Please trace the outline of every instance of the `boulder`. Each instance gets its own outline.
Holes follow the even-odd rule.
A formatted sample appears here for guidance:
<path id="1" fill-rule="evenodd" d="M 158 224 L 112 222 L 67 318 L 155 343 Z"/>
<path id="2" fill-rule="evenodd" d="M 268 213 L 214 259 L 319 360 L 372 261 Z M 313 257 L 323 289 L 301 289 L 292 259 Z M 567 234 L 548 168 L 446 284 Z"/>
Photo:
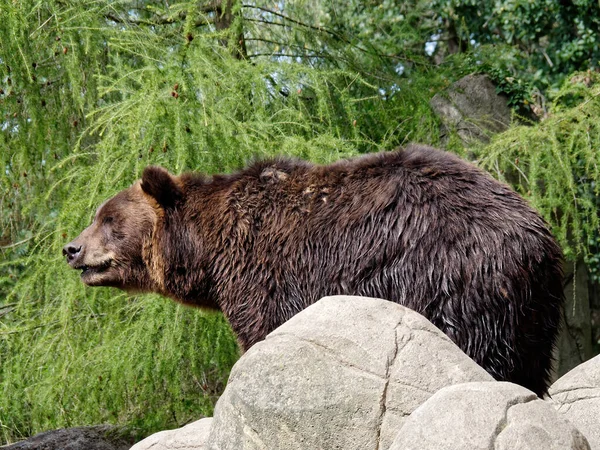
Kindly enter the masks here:
<path id="1" fill-rule="evenodd" d="M 520 386 L 505 382 L 476 382 L 444 387 L 411 414 L 402 427 L 389 450 L 475 450 L 480 449 L 511 450 L 515 449 L 526 450 L 578 450 L 591 449 L 585 437 L 568 421 L 559 415 L 552 406 L 540 399 L 532 392 Z"/>
<path id="2" fill-rule="evenodd" d="M 3 450 L 126 450 L 131 447 L 131 443 L 129 439 L 121 435 L 118 428 L 108 425 L 101 425 L 97 426 L 68 428 L 44 432 L 14 444 L 0 447 Z"/>
<path id="3" fill-rule="evenodd" d="M 472 381 L 491 381 L 492 377 L 468 357 L 445 335 L 419 314 L 397 304 L 379 299 L 345 296 L 326 297 L 298 314 L 244 354 L 232 370 L 228 384 L 217 404 L 207 448 L 220 450 L 269 449 L 343 449 L 388 448 L 407 416 L 443 386 Z"/>
<path id="4" fill-rule="evenodd" d="M 466 144 L 472 143 L 477 140 L 487 142 L 490 134 L 501 132 L 507 128 L 511 120 L 511 111 L 508 105 L 508 100 L 506 96 L 497 94 L 495 85 L 487 75 L 479 74 L 472 74 L 464 77 L 453 84 L 445 90 L 437 94 L 431 99 L 430 104 L 435 113 L 439 116 L 443 124 L 442 137 L 443 141 L 448 129 L 456 129 L 457 133 Z"/>
<path id="5" fill-rule="evenodd" d="M 208 447 L 205 446 L 206 441 L 213 418 L 205 418 L 189 424 L 181 428 L 155 433 L 134 445 L 130 450 L 204 450 Z"/>
<path id="6" fill-rule="evenodd" d="M 552 385 L 549 391 L 552 402 L 559 412 L 578 428 L 587 438 L 592 448 L 600 450 L 600 355 L 580 365 L 563 376 Z"/>

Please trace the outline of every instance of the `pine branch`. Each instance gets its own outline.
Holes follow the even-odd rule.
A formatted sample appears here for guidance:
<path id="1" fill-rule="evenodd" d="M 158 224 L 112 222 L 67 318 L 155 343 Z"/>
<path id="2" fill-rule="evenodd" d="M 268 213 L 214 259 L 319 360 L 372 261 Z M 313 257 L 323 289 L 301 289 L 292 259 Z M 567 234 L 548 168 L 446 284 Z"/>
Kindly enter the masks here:
<path id="1" fill-rule="evenodd" d="M 303 54 L 281 53 L 273 53 L 266 52 L 262 53 L 256 53 L 248 55 L 247 57 L 250 58 L 262 56 L 282 57 L 299 58 L 312 58 L 331 59 L 335 59 L 331 55 L 323 54 Z"/>
<path id="2" fill-rule="evenodd" d="M 187 14 L 184 12 L 179 13 L 176 19 L 171 16 L 161 15 L 163 16 L 155 16 L 152 20 L 144 19 L 138 19 L 121 17 L 112 12 L 108 12 L 103 16 L 107 19 L 116 23 L 134 25 L 158 26 L 165 25 L 171 25 L 181 21 L 185 21 Z M 194 26 L 199 27 L 215 23 L 215 19 L 205 17 L 201 20 L 194 21 Z M 216 12 L 213 10 L 206 10 L 205 13 Z"/>

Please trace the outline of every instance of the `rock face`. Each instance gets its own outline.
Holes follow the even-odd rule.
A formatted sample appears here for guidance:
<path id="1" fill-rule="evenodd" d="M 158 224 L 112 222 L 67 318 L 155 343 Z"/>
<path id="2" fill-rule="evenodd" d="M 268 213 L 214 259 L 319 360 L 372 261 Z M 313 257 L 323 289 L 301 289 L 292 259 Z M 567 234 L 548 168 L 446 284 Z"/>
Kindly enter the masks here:
<path id="1" fill-rule="evenodd" d="M 478 382 L 455 385 L 443 388 L 412 413 L 400 430 L 390 450 L 471 450 L 482 449 L 510 450 L 514 449 L 545 450 L 590 449 L 585 437 L 569 422 L 558 415 L 551 405 L 539 399 L 536 395 L 524 388 L 510 383 L 499 382 L 487 383 Z"/>
<path id="2" fill-rule="evenodd" d="M 600 355 L 582 364 L 569 372 L 553 384 L 550 389 L 550 395 L 556 408 L 586 436 L 592 449 L 600 449 Z"/>
<path id="3" fill-rule="evenodd" d="M 207 448 L 205 445 L 213 418 L 204 418 L 178 429 L 159 432 L 150 436 L 134 445 L 131 450 L 202 450 Z"/>
<path id="4" fill-rule="evenodd" d="M 561 330 L 559 334 L 555 351 L 555 366 L 556 378 L 561 377 L 572 369 L 593 356 L 592 341 L 592 333 L 590 317 L 590 298 L 588 286 L 588 270 L 583 260 L 581 259 L 575 262 L 568 261 L 564 265 L 564 279 L 567 280 L 564 291 L 565 295 L 565 302 Z"/>
<path id="5" fill-rule="evenodd" d="M 471 143 L 476 140 L 487 142 L 489 134 L 504 131 L 510 123 L 511 117 L 511 112 L 505 96 L 496 94 L 496 88 L 488 76 L 480 74 L 471 74 L 454 83 L 446 90 L 437 94 L 431 99 L 430 104 L 435 113 L 440 117 L 445 128 L 456 129 L 458 134 L 465 143 Z M 446 131 L 442 129 L 442 140 Z"/>
<path id="6" fill-rule="evenodd" d="M 471 381 L 492 381 L 491 376 L 471 360 L 441 332 L 422 316 L 397 304 L 377 299 L 338 296 L 325 298 L 300 313 L 249 350 L 233 368 L 226 390 L 217 404 L 207 447 L 214 450 L 273 449 L 343 449 L 388 448 L 406 417 L 433 394 L 444 386 Z"/>
<path id="7" fill-rule="evenodd" d="M 102 426 L 81 427 L 62 429 L 41 433 L 23 441 L 11 445 L 0 447 L 3 450 L 126 450 L 130 448 L 131 444 L 127 439 L 119 437 L 116 428 L 108 425 L 100 425 Z"/>

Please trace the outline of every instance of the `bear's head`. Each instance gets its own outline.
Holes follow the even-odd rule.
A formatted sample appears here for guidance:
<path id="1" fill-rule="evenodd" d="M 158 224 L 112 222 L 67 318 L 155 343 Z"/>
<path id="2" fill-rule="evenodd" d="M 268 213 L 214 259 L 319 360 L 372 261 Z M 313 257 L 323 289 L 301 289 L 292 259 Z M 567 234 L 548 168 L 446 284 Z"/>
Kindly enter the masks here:
<path id="1" fill-rule="evenodd" d="M 183 196 L 178 179 L 160 167 L 147 167 L 144 172 L 142 179 L 105 202 L 97 209 L 93 222 L 74 240 L 65 246 L 62 251 L 69 265 L 74 268 L 82 271 L 81 278 L 84 283 L 90 286 L 111 286 L 133 291 L 158 291 L 157 282 L 162 276 L 152 262 L 152 241 L 157 222 L 162 219 L 166 210 L 174 208 Z"/>

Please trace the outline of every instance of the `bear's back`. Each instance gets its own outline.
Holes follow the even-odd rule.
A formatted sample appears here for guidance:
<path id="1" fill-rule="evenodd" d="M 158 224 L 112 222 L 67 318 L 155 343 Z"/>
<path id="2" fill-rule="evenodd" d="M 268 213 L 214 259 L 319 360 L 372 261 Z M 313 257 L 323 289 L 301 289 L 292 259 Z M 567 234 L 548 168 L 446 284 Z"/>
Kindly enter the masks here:
<path id="1" fill-rule="evenodd" d="M 545 391 L 562 300 L 561 253 L 542 218 L 515 192 L 473 165 L 448 153 L 422 146 L 410 146 L 403 150 L 373 154 L 319 166 L 294 159 L 277 159 L 258 162 L 235 174 L 197 180 L 204 207 L 189 202 L 206 249 L 212 249 L 210 271 L 214 291 L 245 349 L 303 309 L 326 295 L 342 294 L 386 298 L 423 314 L 496 378 L 520 383 L 539 394 Z"/>

